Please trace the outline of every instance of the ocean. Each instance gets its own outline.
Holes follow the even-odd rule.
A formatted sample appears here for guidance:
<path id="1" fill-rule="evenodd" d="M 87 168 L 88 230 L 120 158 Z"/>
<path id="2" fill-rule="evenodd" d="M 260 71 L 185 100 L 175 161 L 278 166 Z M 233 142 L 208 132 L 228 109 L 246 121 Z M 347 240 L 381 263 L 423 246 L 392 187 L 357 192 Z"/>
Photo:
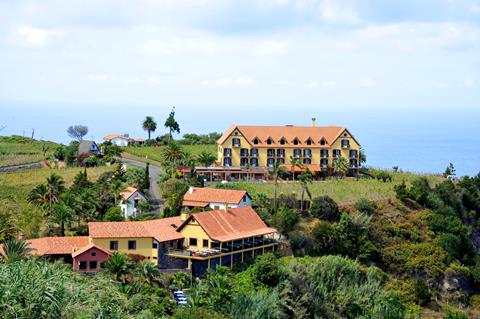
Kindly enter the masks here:
<path id="1" fill-rule="evenodd" d="M 480 173 L 480 110 L 466 108 L 457 110 L 447 109 L 427 110 L 406 108 L 393 110 L 389 109 L 352 108 L 300 107 L 212 107 L 176 106 L 176 115 L 182 133 L 195 133 L 222 132 L 232 124 L 255 125 L 310 125 L 312 116 L 317 118 L 317 125 L 338 125 L 347 127 L 361 144 L 366 153 L 368 166 L 391 169 L 394 165 L 405 171 L 428 173 L 442 173 L 449 163 L 453 163 L 458 176 L 468 175 L 472 176 Z M 163 125 L 171 107 L 161 106 L 95 105 L 83 106 L 74 104 L 67 106 L 0 103 L 0 126 L 7 126 L 0 134 L 5 135 L 15 134 L 29 136 L 35 127 L 35 137 L 66 143 L 70 141 L 66 133 L 67 126 L 74 124 L 83 124 L 91 128 L 87 138 L 101 141 L 103 136 L 110 133 L 128 133 L 133 137 L 146 137 L 146 133 L 141 128 L 141 121 L 147 115 L 152 115 L 158 121 L 158 129 L 154 136 L 167 133 Z"/>

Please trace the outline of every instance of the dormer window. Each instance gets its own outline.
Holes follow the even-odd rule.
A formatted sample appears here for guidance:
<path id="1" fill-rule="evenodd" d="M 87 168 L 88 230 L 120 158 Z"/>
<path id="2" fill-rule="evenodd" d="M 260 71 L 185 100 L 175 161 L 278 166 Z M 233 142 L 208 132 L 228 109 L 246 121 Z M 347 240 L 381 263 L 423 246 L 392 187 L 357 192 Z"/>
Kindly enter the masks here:
<path id="1" fill-rule="evenodd" d="M 258 138 L 254 138 L 253 143 L 254 145 L 258 145 L 259 143 L 259 139 Z"/>
<path id="2" fill-rule="evenodd" d="M 268 145 L 271 145 L 272 143 L 272 139 L 270 137 L 266 140 L 266 144 Z"/>
<path id="3" fill-rule="evenodd" d="M 320 141 L 320 145 L 324 146 L 325 144 L 326 146 L 326 142 L 324 138 L 323 137 Z"/>
<path id="4" fill-rule="evenodd" d="M 313 143 L 313 142 L 311 138 L 308 138 L 306 142 L 307 145 L 312 145 Z"/>
<path id="5" fill-rule="evenodd" d="M 285 145 L 286 143 L 286 142 L 285 138 L 282 137 L 279 142 L 281 146 L 282 145 Z"/>
<path id="6" fill-rule="evenodd" d="M 296 137 L 293 141 L 294 146 L 295 145 L 298 145 L 299 143 L 298 137 L 297 139 Z"/>

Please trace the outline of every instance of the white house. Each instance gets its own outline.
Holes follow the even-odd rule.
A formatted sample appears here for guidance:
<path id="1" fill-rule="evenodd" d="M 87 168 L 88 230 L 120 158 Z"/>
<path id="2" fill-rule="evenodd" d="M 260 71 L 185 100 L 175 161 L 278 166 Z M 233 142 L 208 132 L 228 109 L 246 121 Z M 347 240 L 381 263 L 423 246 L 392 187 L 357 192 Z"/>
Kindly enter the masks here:
<path id="1" fill-rule="evenodd" d="M 128 134 L 121 135 L 115 134 L 111 134 L 104 137 L 104 140 L 112 143 L 113 144 L 123 147 L 127 147 L 131 140 L 131 139 L 128 135 Z"/>
<path id="2" fill-rule="evenodd" d="M 119 205 L 124 215 L 125 219 L 133 216 L 133 217 L 137 216 L 138 210 L 138 205 L 145 202 L 146 204 L 147 200 L 143 194 L 137 189 L 133 187 L 128 187 L 125 191 L 120 193 L 122 199 Z"/>
<path id="3" fill-rule="evenodd" d="M 252 198 L 248 192 L 241 190 L 213 189 L 215 188 L 200 188 L 190 187 L 186 194 L 184 196 L 182 206 L 186 208 L 192 208 L 197 207 L 204 208 L 209 207 L 214 210 L 223 209 L 226 207 L 235 208 L 242 206 L 252 206 Z"/>

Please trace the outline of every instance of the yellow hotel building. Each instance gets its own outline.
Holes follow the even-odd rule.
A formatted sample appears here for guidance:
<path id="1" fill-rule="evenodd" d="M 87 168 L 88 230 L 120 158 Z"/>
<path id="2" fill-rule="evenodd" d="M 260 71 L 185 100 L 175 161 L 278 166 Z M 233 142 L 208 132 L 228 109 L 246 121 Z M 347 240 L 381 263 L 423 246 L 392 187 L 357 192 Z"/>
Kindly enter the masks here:
<path id="1" fill-rule="evenodd" d="M 357 173 L 360 163 L 360 145 L 353 135 L 344 127 L 335 126 L 317 127 L 313 118 L 311 126 L 307 127 L 290 125 L 284 126 L 248 126 L 232 125 L 217 142 L 218 146 L 218 165 L 228 169 L 234 168 L 267 169 L 277 162 L 288 167 L 292 158 L 296 159 L 315 173 L 325 172 L 329 174 L 333 174 L 333 163 L 335 158 L 344 157 L 349 162 L 350 173 Z"/>

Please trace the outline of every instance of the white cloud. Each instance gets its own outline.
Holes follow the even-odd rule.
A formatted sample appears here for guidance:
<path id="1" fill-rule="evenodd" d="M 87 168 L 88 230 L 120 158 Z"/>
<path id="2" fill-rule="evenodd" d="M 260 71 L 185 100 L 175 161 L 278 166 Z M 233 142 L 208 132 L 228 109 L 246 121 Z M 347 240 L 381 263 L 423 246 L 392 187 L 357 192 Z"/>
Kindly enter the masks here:
<path id="1" fill-rule="evenodd" d="M 162 40 L 149 40 L 145 41 L 144 45 L 144 49 L 146 53 L 153 54 L 158 54 L 163 55 L 174 56 L 178 54 L 213 54 L 216 50 L 216 45 L 213 41 L 205 39 L 196 39 L 192 36 L 179 34 L 179 35 L 173 38 Z"/>
<path id="2" fill-rule="evenodd" d="M 90 80 L 97 81 L 105 81 L 109 78 L 108 75 L 104 74 L 89 74 L 88 77 Z"/>
<path id="3" fill-rule="evenodd" d="M 360 22 L 359 16 L 356 10 L 352 7 L 344 6 L 339 6 L 338 1 L 330 0 L 323 0 L 319 6 L 319 14 L 322 21 L 329 23 L 339 23 L 354 24 Z"/>
<path id="4" fill-rule="evenodd" d="M 373 25 L 354 31 L 354 35 L 364 42 L 369 41 L 385 45 L 386 44 L 401 51 L 412 52 L 422 50 L 433 50 L 470 47 L 479 46 L 477 44 L 480 39 L 480 28 L 470 25 L 462 23 L 425 23 L 405 22 L 403 23 L 397 23 L 382 25 Z"/>
<path id="5" fill-rule="evenodd" d="M 475 80 L 473 78 L 469 77 L 470 78 L 466 78 L 464 82 L 464 86 L 467 88 L 471 88 L 475 87 Z"/>
<path id="6" fill-rule="evenodd" d="M 359 82 L 359 86 L 364 87 L 372 87 L 375 83 L 375 81 L 373 79 L 369 78 L 361 78 Z"/>
<path id="7" fill-rule="evenodd" d="M 324 81 L 313 81 L 306 84 L 305 85 L 304 87 L 308 89 L 325 88 L 333 88 L 337 87 L 337 82 L 333 80 L 326 80 Z"/>
<path id="8" fill-rule="evenodd" d="M 223 88 L 238 87 L 242 87 L 251 86 L 255 84 L 256 84 L 256 80 L 254 78 L 248 77 L 240 77 L 236 78 L 227 77 L 214 80 L 207 80 L 201 81 L 201 85 L 203 86 L 210 87 L 219 87 Z"/>
<path id="9" fill-rule="evenodd" d="M 475 13 L 480 13 L 480 2 L 475 2 L 477 3 L 472 3 L 471 6 L 471 11 Z"/>
<path id="10" fill-rule="evenodd" d="M 45 29 L 33 27 L 29 25 L 21 25 L 16 28 L 14 36 L 14 42 L 22 46 L 33 48 L 41 48 L 47 46 L 52 39 L 54 38 L 63 36 L 65 32 L 60 30 L 50 29 Z"/>
<path id="11" fill-rule="evenodd" d="M 278 56 L 282 55 L 286 53 L 288 49 L 288 44 L 284 42 L 271 40 L 266 40 L 261 43 L 256 47 L 256 51 L 257 55 L 264 56 Z"/>

